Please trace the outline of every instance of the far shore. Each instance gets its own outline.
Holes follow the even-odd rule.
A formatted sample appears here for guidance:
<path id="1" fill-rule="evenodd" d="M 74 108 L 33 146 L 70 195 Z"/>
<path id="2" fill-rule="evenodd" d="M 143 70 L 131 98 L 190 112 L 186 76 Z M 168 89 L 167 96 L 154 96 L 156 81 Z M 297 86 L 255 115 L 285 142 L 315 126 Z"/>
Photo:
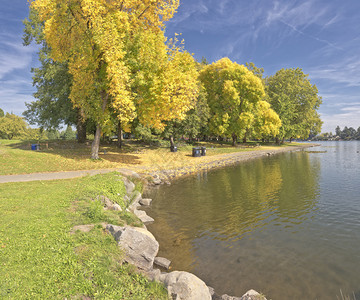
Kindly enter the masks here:
<path id="1" fill-rule="evenodd" d="M 162 181 L 166 183 L 172 179 L 214 169 L 222 168 L 227 166 L 234 165 L 241 162 L 263 157 L 270 156 L 286 152 L 290 152 L 318 146 L 320 144 L 306 143 L 301 144 L 297 143 L 297 144 L 276 148 L 272 147 L 267 150 L 265 146 L 260 149 L 255 148 L 245 152 L 238 152 L 222 154 L 211 156 L 205 156 L 194 158 L 194 162 L 190 164 L 175 168 L 171 168 L 171 166 L 167 169 L 161 169 L 148 172 L 144 172 L 139 168 L 132 168 L 132 170 L 144 176 L 149 175 L 160 177 Z"/>

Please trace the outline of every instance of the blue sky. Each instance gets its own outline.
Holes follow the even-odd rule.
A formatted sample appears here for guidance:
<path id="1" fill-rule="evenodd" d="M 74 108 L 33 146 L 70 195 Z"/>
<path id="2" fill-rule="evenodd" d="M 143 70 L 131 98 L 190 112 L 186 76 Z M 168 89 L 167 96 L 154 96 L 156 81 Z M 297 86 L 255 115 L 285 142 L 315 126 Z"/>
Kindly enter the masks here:
<path id="1" fill-rule="evenodd" d="M 175 33 L 181 33 L 185 41 L 185 48 L 199 60 L 203 57 L 212 62 L 226 56 L 239 63 L 252 62 L 257 66 L 265 68 L 265 75 L 273 75 L 278 69 L 300 67 L 318 87 L 319 93 L 323 98 L 323 103 L 319 111 L 324 122 L 323 132 L 335 131 L 336 126 L 351 126 L 357 129 L 360 124 L 360 0 L 303 0 L 299 1 L 283 0 L 279 1 L 267 0 L 182 0 L 176 16 L 167 23 L 166 34 L 171 37 Z M 33 90 L 30 69 L 37 65 L 36 46 L 22 47 L 22 20 L 28 15 L 28 4 L 26 0 L 16 0 L 8 1 L 0 0 L 0 108 L 8 112 L 13 112 L 19 115 L 25 110 L 25 103 L 33 100 L 32 96 Z"/>

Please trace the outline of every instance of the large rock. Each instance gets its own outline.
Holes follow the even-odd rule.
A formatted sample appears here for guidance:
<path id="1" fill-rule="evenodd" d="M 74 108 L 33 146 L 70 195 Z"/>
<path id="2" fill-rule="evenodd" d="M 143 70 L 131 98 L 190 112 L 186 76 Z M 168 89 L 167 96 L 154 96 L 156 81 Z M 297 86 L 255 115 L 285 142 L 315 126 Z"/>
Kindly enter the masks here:
<path id="1" fill-rule="evenodd" d="M 152 199 L 148 198 L 142 198 L 139 202 L 141 205 L 146 206 L 150 206 L 150 205 L 152 201 Z"/>
<path id="2" fill-rule="evenodd" d="M 242 298 L 233 296 L 230 296 L 226 294 L 225 294 L 221 296 L 220 299 L 221 300 L 242 300 Z"/>
<path id="3" fill-rule="evenodd" d="M 156 257 L 154 260 L 154 264 L 160 267 L 164 268 L 168 270 L 170 267 L 171 261 L 165 258 L 161 257 Z"/>
<path id="4" fill-rule="evenodd" d="M 133 171 L 128 169 L 120 168 L 121 169 L 117 169 L 117 173 L 118 172 L 123 175 L 128 177 L 132 177 L 137 179 L 141 179 L 141 176 L 137 173 Z"/>
<path id="5" fill-rule="evenodd" d="M 135 208 L 134 213 L 145 225 L 150 223 L 154 222 L 154 219 L 147 215 L 145 211 L 141 211 L 136 209 Z"/>
<path id="6" fill-rule="evenodd" d="M 246 292 L 240 299 L 241 300 L 267 300 L 264 296 L 254 290 L 250 290 Z"/>
<path id="7" fill-rule="evenodd" d="M 127 194 L 131 194 L 135 189 L 135 184 L 127 178 L 125 176 L 123 179 Z"/>
<path id="8" fill-rule="evenodd" d="M 118 244 L 124 251 L 126 256 L 125 260 L 129 263 L 133 264 L 139 268 L 148 271 L 152 269 L 153 265 L 154 259 L 158 253 L 159 245 L 155 238 L 150 232 L 143 228 L 127 227 L 122 227 L 108 224 L 106 228 L 114 237 Z"/>
<path id="9" fill-rule="evenodd" d="M 211 300 L 212 298 L 209 289 L 204 282 L 194 275 L 190 273 L 181 271 L 176 271 L 166 274 L 161 274 L 159 280 L 163 282 L 168 291 L 168 293 L 171 299 L 182 300 Z"/>

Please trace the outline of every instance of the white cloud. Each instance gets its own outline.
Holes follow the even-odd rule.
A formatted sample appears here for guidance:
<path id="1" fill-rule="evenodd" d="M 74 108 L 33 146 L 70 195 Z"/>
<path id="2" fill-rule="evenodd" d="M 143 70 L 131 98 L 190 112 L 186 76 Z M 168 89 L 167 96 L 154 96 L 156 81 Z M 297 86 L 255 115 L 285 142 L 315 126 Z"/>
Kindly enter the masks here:
<path id="1" fill-rule="evenodd" d="M 14 37 L 6 35 L 0 34 L 0 79 L 1 79 L 8 75 L 17 70 L 25 69 L 30 70 L 30 65 L 32 61 L 33 54 L 37 51 L 37 46 L 31 45 L 26 47 L 22 45 L 21 37 Z"/>
<path id="2" fill-rule="evenodd" d="M 336 83 L 342 84 L 348 87 L 360 87 L 360 60 L 358 56 L 354 56 L 352 57 L 346 58 L 342 60 L 335 63 L 325 65 L 310 69 L 310 76 L 312 79 L 316 79 L 327 80 Z"/>
<path id="3" fill-rule="evenodd" d="M 32 96 L 34 89 L 32 86 L 32 82 L 30 70 L 33 62 L 33 58 L 38 48 L 36 45 L 31 45 L 26 47 L 22 45 L 22 40 L 19 34 L 0 33 L 0 107 L 7 112 L 12 112 L 20 116 L 25 109 L 25 102 L 30 102 L 34 100 Z"/>

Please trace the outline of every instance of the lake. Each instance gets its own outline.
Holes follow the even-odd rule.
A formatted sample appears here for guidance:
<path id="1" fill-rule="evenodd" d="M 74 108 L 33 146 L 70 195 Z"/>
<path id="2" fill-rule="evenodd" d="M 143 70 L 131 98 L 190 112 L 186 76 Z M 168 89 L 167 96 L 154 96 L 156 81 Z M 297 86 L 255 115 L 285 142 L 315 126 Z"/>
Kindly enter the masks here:
<path id="1" fill-rule="evenodd" d="M 160 243 L 159 255 L 172 260 L 172 269 L 192 272 L 214 288 L 217 293 L 240 296 L 252 288 L 266 295 L 267 299 L 341 299 L 341 293 L 360 299 L 360 141 L 344 142 L 324 142 L 318 147 L 309 148 L 302 151 L 290 152 L 244 162 L 237 165 L 178 179 L 169 186 L 163 186 L 150 190 L 147 196 L 154 199 L 147 213 L 156 220 L 148 228 Z"/>

